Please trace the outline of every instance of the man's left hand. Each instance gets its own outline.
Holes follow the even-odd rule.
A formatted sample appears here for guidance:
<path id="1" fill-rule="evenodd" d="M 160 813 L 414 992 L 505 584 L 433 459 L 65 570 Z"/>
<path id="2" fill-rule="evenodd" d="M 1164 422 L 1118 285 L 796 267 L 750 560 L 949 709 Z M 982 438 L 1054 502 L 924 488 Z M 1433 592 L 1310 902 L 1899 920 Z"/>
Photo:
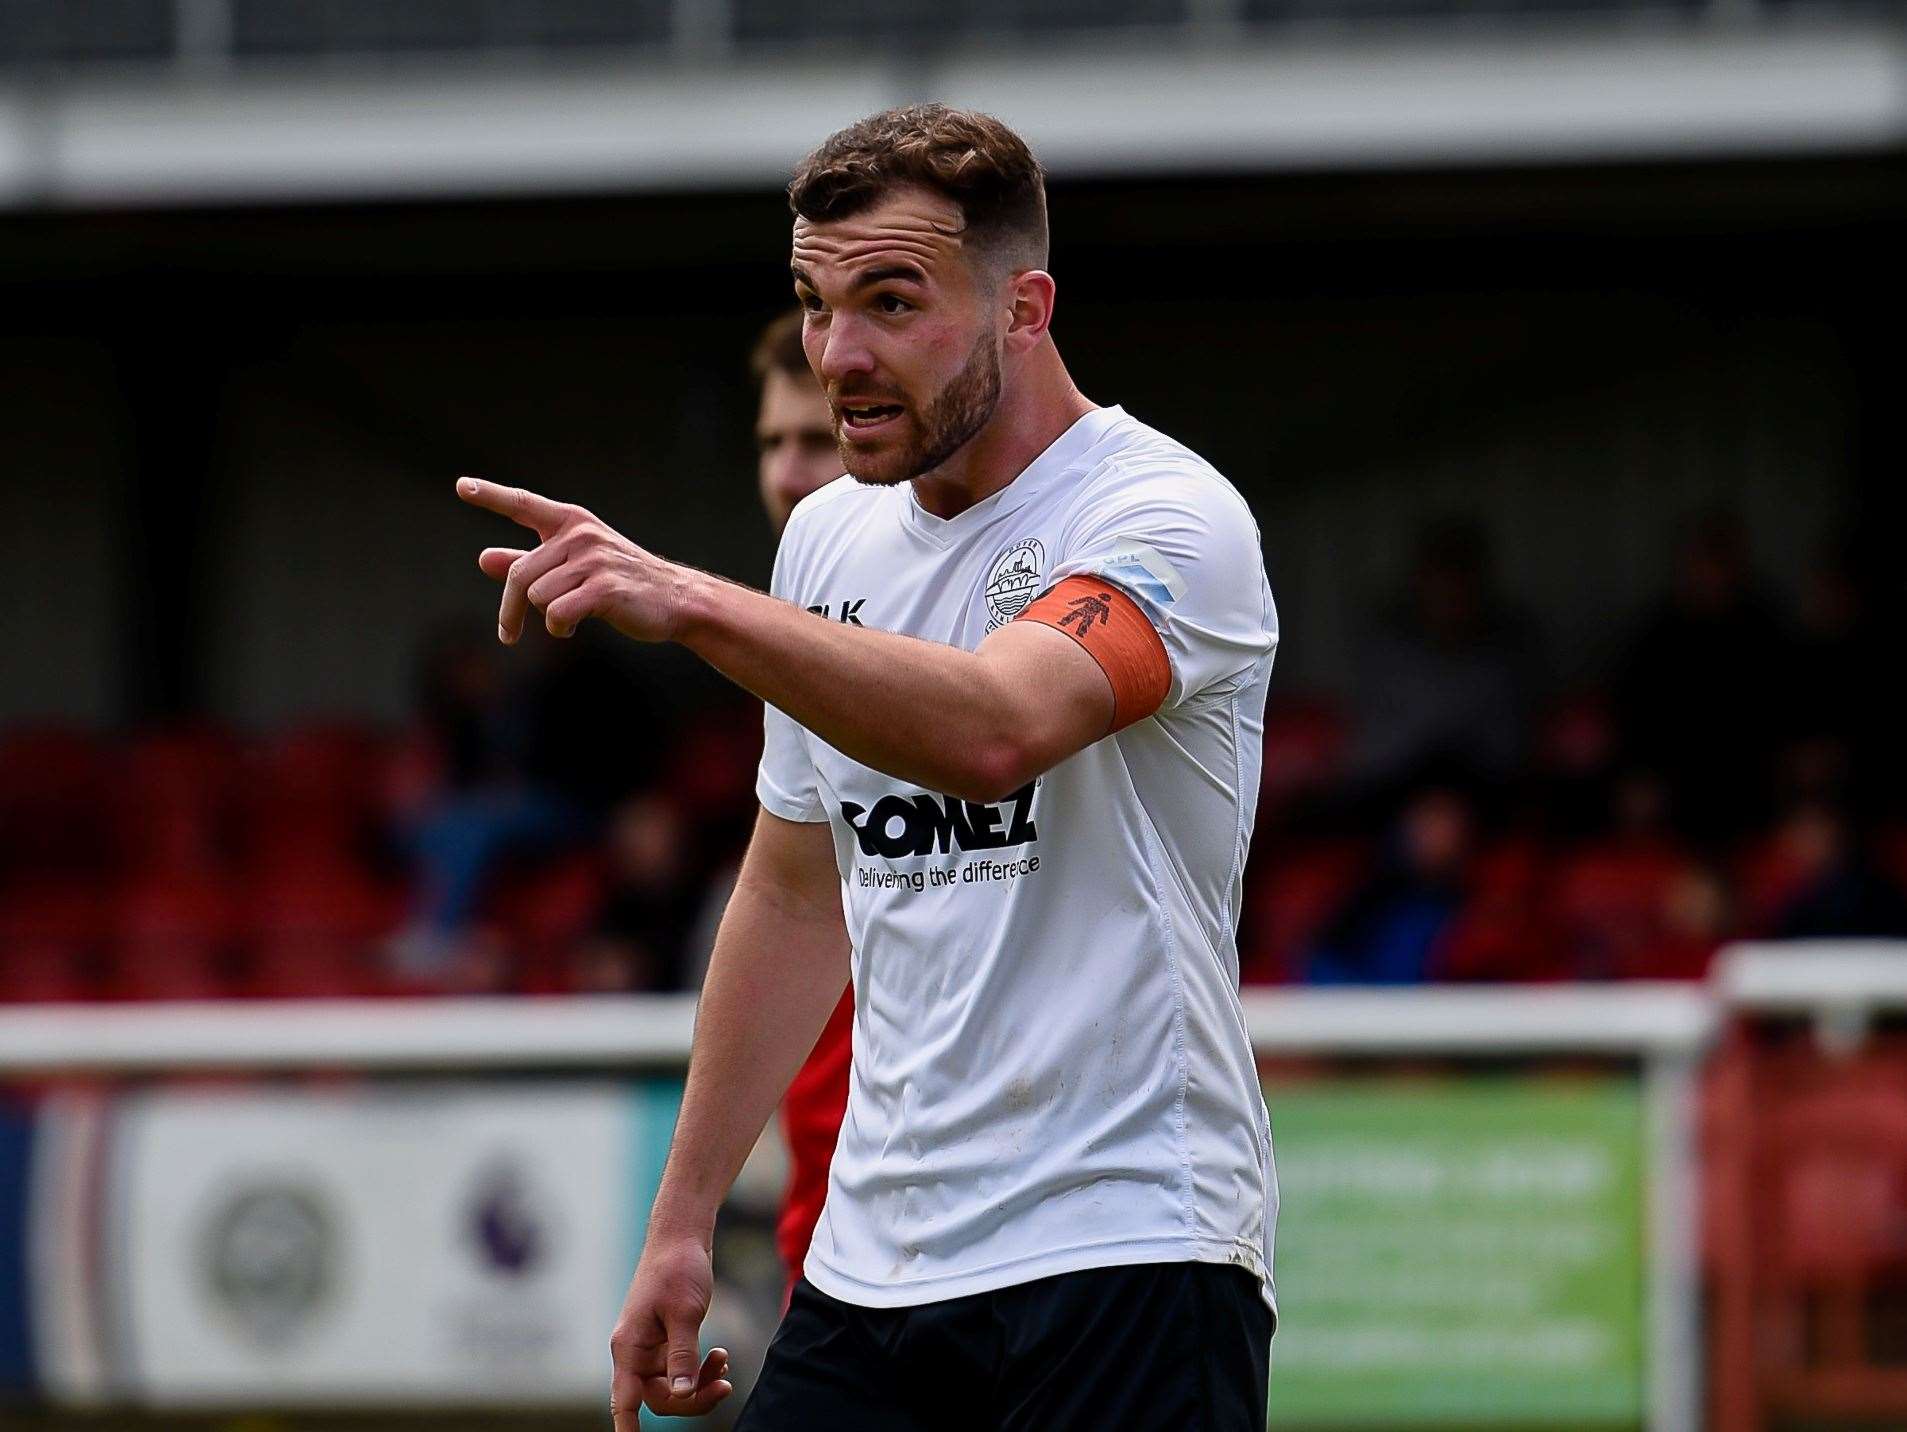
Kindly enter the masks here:
<path id="1" fill-rule="evenodd" d="M 504 584 L 498 623 L 499 640 L 509 645 L 518 641 L 529 606 L 541 610 L 550 635 L 567 638 L 588 617 L 600 618 L 631 639 L 654 642 L 670 640 L 679 628 L 681 596 L 691 576 L 690 571 L 647 552 L 577 505 L 557 502 L 525 490 L 464 477 L 456 483 L 459 498 L 534 529 L 540 540 L 535 549 L 487 548 L 478 557 L 481 571 Z"/>

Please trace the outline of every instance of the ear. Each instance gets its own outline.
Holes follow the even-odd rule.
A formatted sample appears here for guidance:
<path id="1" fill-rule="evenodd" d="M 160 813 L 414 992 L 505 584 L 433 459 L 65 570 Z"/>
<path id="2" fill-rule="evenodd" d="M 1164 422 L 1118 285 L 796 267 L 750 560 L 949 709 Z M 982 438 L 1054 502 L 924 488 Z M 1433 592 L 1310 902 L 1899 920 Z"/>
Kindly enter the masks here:
<path id="1" fill-rule="evenodd" d="M 1003 341 L 1008 352 L 1021 353 L 1029 351 L 1045 338 L 1054 315 L 1056 287 L 1050 274 L 1038 269 L 1020 272 L 1009 277 L 1004 285 L 1010 320 Z"/>

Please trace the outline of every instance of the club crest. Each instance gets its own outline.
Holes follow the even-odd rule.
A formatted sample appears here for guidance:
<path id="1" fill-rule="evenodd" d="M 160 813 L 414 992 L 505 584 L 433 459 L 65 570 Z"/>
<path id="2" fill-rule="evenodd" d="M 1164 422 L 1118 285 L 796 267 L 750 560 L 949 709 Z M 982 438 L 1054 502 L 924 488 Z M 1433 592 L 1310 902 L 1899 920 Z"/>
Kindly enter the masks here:
<path id="1" fill-rule="evenodd" d="M 1044 555 L 1042 546 L 1037 539 L 1025 539 L 1010 546 L 997 558 L 991 570 L 984 592 L 989 614 L 988 629 L 992 630 L 1014 619 L 1027 607 L 1040 590 Z"/>

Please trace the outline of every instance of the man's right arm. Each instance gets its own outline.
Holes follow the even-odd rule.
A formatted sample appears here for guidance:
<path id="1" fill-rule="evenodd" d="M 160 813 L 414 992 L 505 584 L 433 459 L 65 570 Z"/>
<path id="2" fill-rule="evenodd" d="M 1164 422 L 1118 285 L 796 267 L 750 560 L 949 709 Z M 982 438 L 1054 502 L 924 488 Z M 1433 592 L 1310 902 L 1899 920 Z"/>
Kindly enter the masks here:
<path id="1" fill-rule="evenodd" d="M 683 1103 L 640 1260 L 612 1341 L 617 1432 L 635 1428 L 638 1400 L 658 1413 L 700 1413 L 713 1406 L 728 1390 L 718 1370 L 698 1361 L 698 1333 L 712 1290 L 711 1250 L 716 1211 L 798 1067 L 811 1050 L 847 982 L 849 948 L 831 833 L 826 822 L 796 823 L 762 811 L 717 935 L 699 1006 Z M 673 1391 L 685 1378 L 691 1384 L 686 1394 Z"/>

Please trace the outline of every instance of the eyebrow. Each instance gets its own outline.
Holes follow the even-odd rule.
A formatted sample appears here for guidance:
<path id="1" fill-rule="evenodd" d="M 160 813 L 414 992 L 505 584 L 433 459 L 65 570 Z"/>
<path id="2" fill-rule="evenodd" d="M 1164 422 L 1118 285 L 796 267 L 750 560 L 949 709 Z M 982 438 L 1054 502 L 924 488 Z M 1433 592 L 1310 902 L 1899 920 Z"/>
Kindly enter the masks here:
<path id="1" fill-rule="evenodd" d="M 926 282 L 924 272 L 909 263 L 886 266 L 868 271 L 856 278 L 851 286 L 851 291 L 873 286 L 882 282 L 899 280 L 922 284 Z"/>
<path id="2" fill-rule="evenodd" d="M 925 274 L 916 266 L 909 264 L 893 264 L 874 269 L 858 276 L 850 286 L 850 291 L 856 291 L 888 281 L 903 281 L 924 285 L 927 281 Z M 818 292 L 816 284 L 803 268 L 797 264 L 791 264 L 791 274 L 794 281 Z"/>

